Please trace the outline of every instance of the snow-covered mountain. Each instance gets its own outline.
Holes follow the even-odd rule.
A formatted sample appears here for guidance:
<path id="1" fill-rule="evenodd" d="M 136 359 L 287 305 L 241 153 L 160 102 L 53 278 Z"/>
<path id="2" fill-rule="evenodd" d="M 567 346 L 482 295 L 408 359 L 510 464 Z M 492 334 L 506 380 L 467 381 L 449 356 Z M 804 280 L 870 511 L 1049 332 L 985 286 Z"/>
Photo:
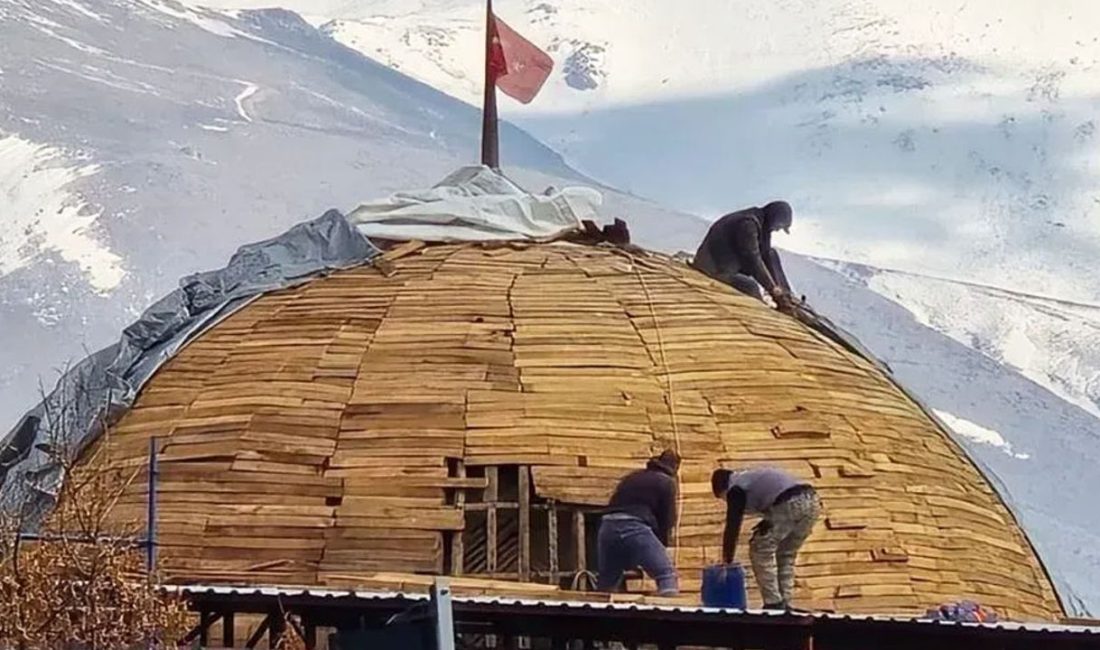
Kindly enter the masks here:
<path id="1" fill-rule="evenodd" d="M 0 341 L 0 429 L 5 429 L 38 393 L 37 376 L 52 384 L 53 368 L 111 340 L 119 328 L 188 273 L 220 266 L 239 245 L 272 236 L 331 207 L 350 209 L 360 200 L 433 183 L 457 167 L 477 158 L 480 117 L 474 109 L 336 43 L 289 11 L 225 12 L 189 8 L 169 0 L 0 0 Z M 502 148 L 507 170 L 536 188 L 582 180 L 558 155 L 518 129 L 504 125 Z M 644 228 L 654 242 L 679 240 L 679 246 L 691 246 L 698 233 L 682 236 L 674 223 L 659 220 Z M 623 214 L 642 202 L 610 192 L 608 209 Z"/>
<path id="2" fill-rule="evenodd" d="M 733 208 L 784 196 L 796 207 L 797 226 L 782 245 L 797 252 L 911 274 L 889 274 L 870 285 L 920 313 L 924 320 L 1093 411 L 1100 402 L 1100 365 L 1095 354 L 1096 312 L 1087 306 L 1100 302 L 1100 274 L 1092 272 L 1100 250 L 1100 158 L 1096 151 L 1100 42 L 1095 32 L 1100 6 L 1090 0 L 955 3 L 944 0 L 787 0 L 764 4 L 742 0 L 698 0 L 687 5 L 661 0 L 590 2 L 579 0 L 509 0 L 496 3 L 495 11 L 555 56 L 558 69 L 541 98 L 527 107 L 506 101 L 503 114 L 561 152 L 571 165 L 613 185 L 708 218 Z M 480 99 L 484 3 L 480 0 L 281 0 L 345 44 L 472 104 Z M 939 301 L 949 314 L 930 308 L 927 293 L 955 291 L 924 276 L 965 281 L 1083 307 L 1067 319 L 1032 301 L 989 313 L 953 300 Z M 230 5 L 269 4 L 280 0 L 207 0 Z"/>
<path id="3" fill-rule="evenodd" d="M 504 128 L 505 170 L 533 189 L 587 180 L 573 166 L 700 215 L 784 195 L 795 204 L 799 220 L 790 247 L 824 259 L 790 256 L 791 275 L 815 305 L 858 334 L 955 428 L 966 447 L 999 478 L 1070 603 L 1100 609 L 1100 511 L 1071 496 L 1100 490 L 1097 397 L 1095 281 L 1069 272 L 1087 263 L 1093 212 L 1083 196 L 1091 176 L 1085 120 L 1089 103 L 1074 94 L 1077 76 L 1056 73 L 1029 98 L 1010 82 L 1032 68 L 993 65 L 979 56 L 992 40 L 1029 34 L 1033 26 L 999 27 L 1022 13 L 1018 8 L 989 11 L 991 27 L 962 34 L 946 12 L 925 28 L 901 14 L 882 17 L 884 3 L 780 2 L 765 5 L 699 0 L 690 13 L 671 3 L 497 0 L 498 13 L 557 57 L 560 73 L 530 108 L 501 100 L 506 116 L 566 153 L 566 158 L 517 128 Z M 460 100 L 476 97 L 482 15 L 479 1 L 284 0 L 307 15 L 240 9 L 251 0 L 215 0 L 238 9 L 202 10 L 168 0 L 0 0 L 0 433 L 31 403 L 54 369 L 111 340 L 125 323 L 189 272 L 220 266 L 237 246 L 278 233 L 295 222 L 393 190 L 422 187 L 477 156 L 478 113 Z M 639 243 L 667 250 L 695 248 L 706 222 L 605 188 L 607 217 L 626 216 Z M 1073 48 L 1060 40 L 1047 48 L 1005 47 L 1012 56 L 1056 56 Z M 903 44 L 957 40 L 955 55 Z M 1067 66 L 1087 66 L 1091 35 Z M 1015 119 L 985 124 L 1003 106 Z M 969 21 L 982 13 L 964 6 L 958 13 Z M 405 75 L 444 89 L 451 98 Z"/>

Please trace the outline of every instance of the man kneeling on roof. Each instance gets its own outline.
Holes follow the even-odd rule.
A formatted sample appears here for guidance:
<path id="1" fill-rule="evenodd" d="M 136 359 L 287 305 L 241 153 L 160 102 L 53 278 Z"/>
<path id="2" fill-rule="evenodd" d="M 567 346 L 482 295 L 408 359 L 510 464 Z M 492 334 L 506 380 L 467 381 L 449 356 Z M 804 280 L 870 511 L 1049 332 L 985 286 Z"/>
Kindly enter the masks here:
<path id="1" fill-rule="evenodd" d="M 680 457 L 673 450 L 666 450 L 659 456 L 649 460 L 645 468 L 628 474 L 618 484 L 602 517 L 598 534 L 598 557 L 599 573 L 597 587 L 600 591 L 614 591 L 619 589 L 626 571 L 640 566 L 656 583 L 659 596 L 672 596 L 678 594 L 678 577 L 666 550 L 670 533 L 676 521 L 677 473 L 680 463 Z"/>
<path id="2" fill-rule="evenodd" d="M 723 561 L 727 564 L 732 563 L 744 512 L 764 515 L 750 538 L 750 556 L 754 574 L 762 597 L 764 609 L 789 609 L 795 580 L 795 565 L 798 552 L 809 535 L 820 514 L 821 508 L 819 497 L 812 486 L 777 468 L 762 467 L 733 472 L 727 469 L 716 469 L 711 476 L 714 496 L 726 499 L 727 511 L 722 546 Z"/>
<path id="3" fill-rule="evenodd" d="M 763 208 L 753 207 L 724 215 L 713 224 L 696 252 L 692 265 L 709 276 L 725 283 L 747 295 L 763 300 L 761 287 L 769 293 L 781 310 L 788 312 L 794 307 L 794 300 L 778 254 L 771 246 L 771 234 L 777 230 L 789 231 L 793 218 L 791 206 L 782 200 L 766 204 Z"/>

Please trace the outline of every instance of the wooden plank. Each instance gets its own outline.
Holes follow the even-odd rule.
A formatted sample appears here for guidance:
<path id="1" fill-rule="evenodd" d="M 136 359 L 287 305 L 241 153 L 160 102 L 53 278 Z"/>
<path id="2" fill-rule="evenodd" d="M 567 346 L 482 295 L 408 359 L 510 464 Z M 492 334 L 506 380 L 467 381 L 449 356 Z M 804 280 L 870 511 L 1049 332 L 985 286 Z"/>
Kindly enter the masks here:
<path id="1" fill-rule="evenodd" d="M 485 468 L 488 485 L 485 491 L 484 501 L 490 505 L 486 513 L 486 529 L 487 533 L 486 552 L 486 571 L 493 574 L 497 569 L 497 513 L 494 505 L 498 497 L 499 487 L 498 483 L 499 477 L 498 467 L 490 466 Z"/>
<path id="2" fill-rule="evenodd" d="M 856 530 L 866 528 L 867 526 L 866 522 L 855 519 L 851 519 L 841 515 L 831 515 L 826 518 L 826 527 L 830 530 Z"/>
<path id="3" fill-rule="evenodd" d="M 547 516 L 548 518 L 548 558 L 549 570 L 551 574 L 556 574 L 559 569 L 558 526 L 558 521 L 556 505 L 552 500 L 548 502 Z"/>
<path id="4" fill-rule="evenodd" d="M 582 572 L 587 570 L 587 549 L 585 519 L 583 511 L 578 510 L 573 511 L 574 538 L 576 546 L 577 570 Z"/>
<path id="5" fill-rule="evenodd" d="M 169 575 L 193 581 L 326 584 L 317 564 L 374 585 L 371 571 L 439 571 L 445 549 L 456 573 L 469 572 L 466 554 L 484 571 L 487 553 L 495 583 L 469 584 L 469 593 L 522 594 L 520 553 L 529 579 L 555 581 L 587 568 L 584 514 L 554 506 L 603 503 L 621 475 L 639 465 L 653 439 L 673 436 L 664 383 L 675 382 L 677 433 L 690 459 L 740 466 L 778 465 L 815 482 L 828 511 L 800 554 L 798 598 L 809 606 L 864 612 L 905 610 L 971 593 L 1006 612 L 1043 619 L 1058 610 L 1050 585 L 1007 510 L 945 432 L 941 432 L 874 367 L 800 325 L 661 255 L 639 256 L 636 263 L 594 246 L 499 246 L 431 245 L 392 261 L 392 279 L 364 266 L 260 298 L 195 341 L 164 367 L 108 441 L 113 465 L 142 470 L 148 435 L 166 435 L 161 467 L 164 558 Z M 688 600 L 696 595 L 705 549 L 712 549 L 722 526 L 707 484 L 708 467 L 684 474 L 679 558 Z M 528 487 L 547 504 L 503 502 L 497 467 L 531 466 Z M 481 508 L 492 531 L 491 551 L 467 548 L 475 536 L 462 537 L 466 514 Z M 143 520 L 142 489 L 129 489 L 117 505 L 115 519 Z M 424 578 L 394 574 L 396 588 L 428 588 Z M 534 530 L 549 533 L 548 549 L 530 548 Z M 515 544 L 522 509 L 527 539 Z M 488 466 L 495 479 L 467 475 Z M 452 459 L 460 457 L 467 476 L 458 476 Z M 574 530 L 556 544 L 563 523 Z M 562 562 L 576 545 L 576 565 Z M 324 541 L 326 556 L 316 557 L 316 542 Z"/>
<path id="6" fill-rule="evenodd" d="M 520 579 L 526 582 L 530 576 L 531 542 L 530 527 L 530 497 L 531 493 L 530 480 L 530 467 L 521 465 L 518 469 L 519 526 L 520 534 L 518 563 Z"/>
<path id="7" fill-rule="evenodd" d="M 878 547 L 871 550 L 873 560 L 877 562 L 906 562 L 910 559 L 908 553 L 903 549 L 899 547 Z"/>
<path id="8" fill-rule="evenodd" d="M 455 531 L 451 538 L 451 547 L 452 575 L 461 576 L 464 570 L 464 560 L 465 550 L 463 536 L 464 526 L 463 530 Z M 465 466 L 462 459 L 455 460 L 455 480 L 465 480 Z M 454 497 L 454 504 L 459 510 L 464 510 L 466 495 L 463 490 L 456 490 Z"/>
<path id="9" fill-rule="evenodd" d="M 288 463 L 272 462 L 256 460 L 236 459 L 231 466 L 232 471 L 249 472 L 260 472 L 280 475 L 289 474 L 293 475 L 320 476 L 319 466 Z"/>
<path id="10" fill-rule="evenodd" d="M 461 511 L 450 509 L 420 510 L 412 509 L 404 510 L 388 508 L 381 508 L 374 512 L 349 516 L 337 515 L 336 526 L 371 528 L 379 529 L 378 534 L 383 536 L 387 530 L 404 529 L 431 530 L 441 531 L 448 530 L 459 531 L 464 529 L 464 518 Z"/>

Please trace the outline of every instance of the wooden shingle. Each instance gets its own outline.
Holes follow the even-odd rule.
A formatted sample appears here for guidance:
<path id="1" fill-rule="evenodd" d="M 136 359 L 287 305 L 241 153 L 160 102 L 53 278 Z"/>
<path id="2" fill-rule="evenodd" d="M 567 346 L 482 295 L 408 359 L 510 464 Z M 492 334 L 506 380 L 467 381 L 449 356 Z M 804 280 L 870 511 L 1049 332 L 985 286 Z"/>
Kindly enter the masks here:
<path id="1" fill-rule="evenodd" d="M 559 243 L 531 245 L 411 247 L 380 265 L 350 269 L 263 296 L 193 341 L 159 371 L 105 441 L 116 464 L 139 467 L 152 434 L 162 439 L 160 498 L 162 567 L 173 580 L 365 585 L 394 581 L 377 574 L 442 571 L 451 549 L 463 549 L 464 507 L 473 511 L 491 483 L 485 467 L 530 465 L 531 497 L 590 507 L 604 503 L 618 476 L 668 446 L 682 454 L 679 546 L 673 549 L 687 600 L 696 599 L 702 567 L 718 558 L 724 505 L 710 495 L 709 474 L 716 466 L 779 465 L 816 483 L 826 512 L 800 556 L 796 599 L 810 605 L 848 612 L 920 612 L 949 598 L 974 597 L 1020 619 L 1050 619 L 1062 614 L 1049 579 L 1010 512 L 954 441 L 872 366 L 789 318 L 664 256 Z M 138 480 L 119 504 L 119 516 L 140 514 L 145 487 Z M 534 588 L 516 584 L 516 596 Z"/>

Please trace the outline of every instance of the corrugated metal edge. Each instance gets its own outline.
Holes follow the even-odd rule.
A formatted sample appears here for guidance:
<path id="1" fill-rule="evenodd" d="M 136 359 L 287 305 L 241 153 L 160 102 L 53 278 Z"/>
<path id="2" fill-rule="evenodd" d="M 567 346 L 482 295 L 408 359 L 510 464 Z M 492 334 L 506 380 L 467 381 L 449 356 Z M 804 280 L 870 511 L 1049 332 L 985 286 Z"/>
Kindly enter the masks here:
<path id="1" fill-rule="evenodd" d="M 825 612 L 791 613 L 771 610 L 715 608 L 638 603 L 606 603 L 552 599 L 536 599 L 517 597 L 452 595 L 452 602 L 458 604 L 608 611 L 677 613 L 710 616 L 739 616 L 759 618 L 813 619 L 854 622 L 910 624 L 964 628 L 987 629 L 1016 632 L 1073 634 L 1100 636 L 1100 627 L 1067 624 L 1006 621 L 984 623 L 943 621 L 900 615 L 852 614 L 837 614 Z M 320 588 L 237 586 L 219 585 L 164 585 L 162 589 L 185 597 L 206 595 L 233 596 L 261 596 L 285 598 L 301 597 L 329 599 L 353 599 L 367 601 L 405 601 L 420 602 L 429 600 L 427 593 L 380 590 L 351 590 Z"/>

